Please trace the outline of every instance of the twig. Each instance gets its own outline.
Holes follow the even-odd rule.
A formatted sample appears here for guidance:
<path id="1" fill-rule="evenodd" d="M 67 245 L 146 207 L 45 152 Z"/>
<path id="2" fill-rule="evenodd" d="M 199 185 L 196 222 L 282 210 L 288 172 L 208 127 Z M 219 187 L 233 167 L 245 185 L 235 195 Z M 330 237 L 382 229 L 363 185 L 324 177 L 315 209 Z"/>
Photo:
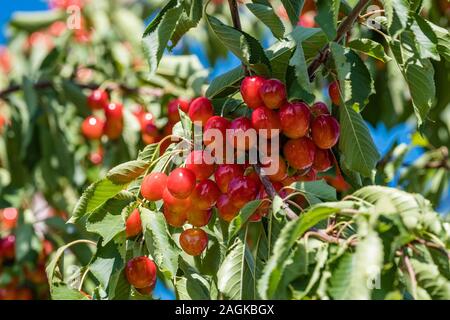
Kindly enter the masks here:
<path id="1" fill-rule="evenodd" d="M 237 30 L 242 31 L 242 29 L 239 12 L 238 5 L 236 0 L 228 0 L 228 2 L 232 19 L 233 25 Z M 242 65 L 246 75 L 250 74 L 249 73 L 249 71 L 247 67 L 243 62 Z"/>
<path id="2" fill-rule="evenodd" d="M 406 253 L 403 253 L 403 257 L 404 263 L 410 278 L 411 284 L 412 294 L 415 299 L 417 299 L 417 282 L 414 269 L 409 258 Z"/>

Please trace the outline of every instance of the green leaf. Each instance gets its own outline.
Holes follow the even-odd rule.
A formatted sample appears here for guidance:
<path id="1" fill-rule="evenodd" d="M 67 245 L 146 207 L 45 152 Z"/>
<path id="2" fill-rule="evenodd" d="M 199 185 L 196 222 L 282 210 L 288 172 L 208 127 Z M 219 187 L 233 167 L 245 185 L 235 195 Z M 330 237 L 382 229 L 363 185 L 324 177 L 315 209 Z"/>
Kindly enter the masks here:
<path id="1" fill-rule="evenodd" d="M 289 95 L 291 100 L 296 99 L 300 99 L 310 103 L 314 100 L 313 90 L 312 85 L 309 79 L 308 68 L 305 57 L 303 49 L 301 42 L 297 42 L 297 46 L 290 60 L 289 65 L 295 67 L 295 72 L 296 84 L 298 85 L 295 90 L 296 94 L 293 94 L 293 89 L 289 87 Z"/>
<path id="2" fill-rule="evenodd" d="M 146 161 L 140 160 L 134 160 L 132 161 L 126 162 L 115 167 L 108 172 L 107 177 L 111 181 L 116 184 L 126 184 L 136 179 L 143 174 L 150 164 Z"/>
<path id="3" fill-rule="evenodd" d="M 219 76 L 212 80 L 206 92 L 206 97 L 211 99 L 220 97 L 227 96 L 235 92 L 239 89 L 239 82 L 245 77 L 245 72 L 242 67 L 237 67 Z"/>
<path id="4" fill-rule="evenodd" d="M 317 14 L 315 20 L 325 33 L 330 41 L 332 41 L 336 38 L 337 32 L 337 21 L 339 10 L 340 4 L 340 0 L 317 0 L 316 2 L 317 10 Z"/>
<path id="5" fill-rule="evenodd" d="M 395 37 L 407 28 L 409 19 L 409 5 L 407 0 L 385 0 L 384 3 L 386 10 L 386 14 L 388 21 L 388 29 L 391 36 Z"/>
<path id="6" fill-rule="evenodd" d="M 257 209 L 260 205 L 261 204 L 261 200 L 255 200 L 248 203 L 242 208 L 237 216 L 230 222 L 229 227 L 229 241 L 233 240 L 233 239 L 239 232 L 250 217 Z"/>
<path id="7" fill-rule="evenodd" d="M 43 29 L 49 26 L 54 22 L 64 19 L 66 13 L 62 10 L 48 10 L 50 11 L 32 12 L 15 12 L 10 22 L 10 25 L 16 28 L 24 30 L 28 32 L 32 32 L 38 30 Z"/>
<path id="8" fill-rule="evenodd" d="M 146 162 L 150 162 L 150 163 L 154 160 L 159 156 L 159 152 L 158 143 L 154 143 L 154 144 L 147 145 L 143 150 L 139 152 L 138 156 L 138 160 L 140 160 Z"/>
<path id="9" fill-rule="evenodd" d="M 200 21 L 202 17 L 203 11 L 203 0 L 191 0 L 190 7 L 183 11 L 177 24 L 174 32 L 171 38 L 172 43 L 171 45 L 171 49 L 175 47 L 178 42 L 182 37 L 185 34 L 191 29 L 196 27 Z"/>
<path id="10" fill-rule="evenodd" d="M 319 181 L 301 182 L 297 182 L 293 183 L 290 187 L 296 191 L 302 193 L 310 204 L 318 203 L 316 199 L 320 199 L 328 201 L 336 201 L 336 191 L 334 188 L 327 184 L 325 180 L 317 180 Z"/>
<path id="11" fill-rule="evenodd" d="M 55 284 L 51 286 L 51 296 L 52 300 L 90 300 L 87 296 L 79 291 L 72 288 L 63 283 L 55 283 Z"/>
<path id="12" fill-rule="evenodd" d="M 36 236 L 34 230 L 33 225 L 29 224 L 22 224 L 17 228 L 16 233 L 15 251 L 17 261 L 21 261 L 25 259 L 29 255 L 33 249 L 33 241 L 39 241 Z"/>
<path id="13" fill-rule="evenodd" d="M 180 277 L 177 276 L 175 282 L 175 288 L 178 299 L 183 300 L 209 300 L 211 299 L 210 295 L 209 284 L 207 280 L 193 268 L 180 257 L 180 267 L 183 271 L 184 275 Z"/>
<path id="14" fill-rule="evenodd" d="M 437 48 L 440 54 L 448 61 L 450 61 L 450 34 L 448 30 L 434 24 L 429 21 L 425 21 L 431 26 L 437 38 L 438 44 L 437 43 Z"/>
<path id="15" fill-rule="evenodd" d="M 361 52 L 370 56 L 385 63 L 390 61 L 391 59 L 386 53 L 383 47 L 383 45 L 370 39 L 363 38 L 357 39 L 350 41 L 346 46 L 352 49 Z"/>
<path id="16" fill-rule="evenodd" d="M 435 264 L 431 263 L 422 262 L 417 259 L 412 258 L 411 261 L 415 274 L 416 279 L 418 284 L 421 288 L 425 289 L 432 299 L 443 300 L 450 300 L 450 281 L 444 277 L 440 274 L 439 270 Z"/>
<path id="17" fill-rule="evenodd" d="M 304 4 L 304 0 L 299 0 L 295 1 L 291 0 L 280 0 L 283 5 L 286 11 L 292 26 L 296 26 L 298 23 L 300 15 L 301 12 Z"/>
<path id="18" fill-rule="evenodd" d="M 441 60 L 438 52 L 437 47 L 438 42 L 437 37 L 432 28 L 417 12 L 414 16 L 414 20 L 411 26 L 411 30 L 413 33 L 419 50 L 420 58 L 424 59 L 431 58 L 435 60 Z"/>
<path id="19" fill-rule="evenodd" d="M 248 3 L 246 6 L 255 16 L 269 28 L 275 37 L 279 38 L 283 38 L 285 30 L 284 26 L 280 19 L 270 4 L 266 5 L 257 3 Z"/>

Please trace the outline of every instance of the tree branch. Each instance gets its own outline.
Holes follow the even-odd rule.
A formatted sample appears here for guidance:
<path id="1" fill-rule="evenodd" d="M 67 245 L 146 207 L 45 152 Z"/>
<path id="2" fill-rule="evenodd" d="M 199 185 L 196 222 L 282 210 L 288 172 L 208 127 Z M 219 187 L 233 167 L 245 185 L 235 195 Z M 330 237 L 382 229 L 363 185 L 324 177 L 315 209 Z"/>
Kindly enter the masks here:
<path id="1" fill-rule="evenodd" d="M 242 31 L 242 29 L 239 12 L 238 5 L 236 0 L 228 0 L 228 2 L 232 19 L 234 28 L 240 31 Z M 246 75 L 250 74 L 249 73 L 249 71 L 247 67 L 243 62 L 242 65 L 242 66 Z"/>

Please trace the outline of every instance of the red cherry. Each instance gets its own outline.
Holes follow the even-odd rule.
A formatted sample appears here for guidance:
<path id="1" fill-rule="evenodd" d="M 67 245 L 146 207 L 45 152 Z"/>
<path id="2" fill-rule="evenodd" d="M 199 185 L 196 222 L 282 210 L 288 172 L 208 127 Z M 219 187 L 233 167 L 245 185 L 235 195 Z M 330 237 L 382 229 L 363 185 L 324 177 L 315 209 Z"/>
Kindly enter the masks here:
<path id="1" fill-rule="evenodd" d="M 141 186 L 141 193 L 144 198 L 150 201 L 157 201 L 162 199 L 164 191 L 166 188 L 168 179 L 166 173 L 157 172 L 153 172 L 146 176 L 143 180 Z"/>
<path id="2" fill-rule="evenodd" d="M 313 163 L 316 148 L 312 140 L 306 137 L 303 137 L 298 139 L 290 140 L 284 145 L 283 152 L 286 159 L 290 166 L 296 169 L 301 170 L 311 167 Z"/>
<path id="3" fill-rule="evenodd" d="M 260 95 L 260 89 L 266 79 L 262 77 L 258 76 L 249 76 L 245 77 L 241 84 L 240 91 L 243 99 L 245 103 L 250 109 L 255 109 L 263 105 L 264 103 Z"/>
<path id="4" fill-rule="evenodd" d="M 150 112 L 144 112 L 138 116 L 138 118 L 140 122 L 142 133 L 148 134 L 148 135 L 156 137 L 159 134 L 158 129 L 154 123 L 154 115 Z"/>
<path id="5" fill-rule="evenodd" d="M 188 113 L 189 107 L 189 102 L 185 100 L 179 98 L 171 100 L 168 104 L 168 115 L 169 121 L 173 122 L 177 122 L 180 121 L 180 117 L 178 108 L 180 108 L 184 113 Z"/>
<path id="6" fill-rule="evenodd" d="M 234 206 L 228 194 L 222 194 L 218 199 L 216 204 L 218 211 L 219 217 L 223 220 L 227 222 L 231 222 L 239 213 L 240 209 Z"/>
<path id="7" fill-rule="evenodd" d="M 257 130 L 259 135 L 267 139 L 278 136 L 282 126 L 279 114 L 275 111 L 265 107 L 261 106 L 254 110 L 252 114 L 252 123 L 253 127 Z M 267 133 L 263 131 L 258 131 L 263 129 L 267 130 Z"/>
<path id="8" fill-rule="evenodd" d="M 324 176 L 324 178 L 327 182 L 329 184 L 334 187 L 337 191 L 341 192 L 345 192 L 349 190 L 351 187 L 345 180 L 342 176 L 343 175 L 339 175 L 335 177 L 333 176 Z"/>
<path id="9" fill-rule="evenodd" d="M 317 179 L 317 171 L 312 168 L 302 175 L 298 176 L 298 181 L 305 181 L 303 182 L 312 181 L 316 181 Z"/>
<path id="10" fill-rule="evenodd" d="M 289 194 L 289 189 L 284 189 L 284 186 L 282 182 L 273 182 L 272 184 L 275 190 L 282 199 L 286 198 Z M 284 180 L 283 181 L 284 183 Z"/>
<path id="11" fill-rule="evenodd" d="M 209 222 L 211 218 L 212 214 L 212 210 L 211 209 L 205 210 L 196 209 L 193 205 L 189 210 L 187 214 L 187 219 L 189 223 L 195 227 L 201 227 L 206 226 Z"/>
<path id="12" fill-rule="evenodd" d="M 151 286 L 153 286 L 156 281 L 156 274 L 157 272 L 155 263 L 152 260 L 145 256 L 141 256 L 131 259 L 127 264 L 125 270 L 126 278 L 130 284 L 137 288 L 145 288 Z"/>
<path id="13" fill-rule="evenodd" d="M 0 257 L 2 257 L 6 259 L 14 259 L 15 255 L 15 249 L 16 239 L 14 235 L 10 235 L 0 240 Z"/>
<path id="14" fill-rule="evenodd" d="M 16 291 L 15 296 L 15 300 L 27 301 L 32 300 L 33 300 L 33 294 L 30 288 L 18 288 Z"/>
<path id="15" fill-rule="evenodd" d="M 257 198 L 258 200 L 262 200 L 261 204 L 260 205 L 255 212 L 249 219 L 250 221 L 255 222 L 260 221 L 262 217 L 266 216 L 269 212 L 270 207 L 270 203 L 268 200 L 268 195 L 266 191 L 265 190 L 264 186 L 261 186 L 258 193 Z"/>
<path id="16" fill-rule="evenodd" d="M 104 109 L 106 118 L 109 119 L 114 119 L 118 120 L 119 119 L 121 120 L 123 117 L 123 105 L 119 103 L 110 103 L 106 105 Z"/>
<path id="17" fill-rule="evenodd" d="M 48 29 L 48 33 L 53 36 L 55 37 L 59 37 L 67 30 L 67 26 L 65 22 L 61 21 L 57 21 L 53 23 L 52 23 Z"/>
<path id="18" fill-rule="evenodd" d="M 109 103 L 109 97 L 107 92 L 103 90 L 99 89 L 92 91 L 88 98 L 87 102 L 90 108 L 94 110 L 99 110 L 107 108 L 107 107 Z"/>
<path id="19" fill-rule="evenodd" d="M 324 172 L 328 170 L 332 167 L 332 161 L 329 150 L 326 150 L 317 148 L 315 152 L 315 155 L 313 165 L 313 169 L 319 172 Z"/>
<path id="20" fill-rule="evenodd" d="M 330 112 L 326 104 L 322 102 L 315 102 L 311 108 L 311 112 L 314 118 L 320 115 L 329 115 L 330 113 Z"/>
<path id="21" fill-rule="evenodd" d="M 260 89 L 260 95 L 266 107 L 270 109 L 277 109 L 282 106 L 286 99 L 286 89 L 284 84 L 280 81 L 276 79 L 267 79 L 263 84 Z"/>
<path id="22" fill-rule="evenodd" d="M 214 110 L 212 105 L 209 99 L 205 97 L 201 97 L 194 99 L 190 104 L 188 113 L 190 118 L 192 122 L 201 122 L 201 125 L 204 126 L 210 117 L 211 118 L 214 114 Z"/>
<path id="23" fill-rule="evenodd" d="M 194 172 L 189 169 L 185 168 L 177 168 L 171 172 L 168 178 L 167 183 L 167 188 L 173 196 L 179 199 L 186 199 L 191 194 L 195 187 L 196 177 Z"/>
<path id="24" fill-rule="evenodd" d="M 335 105 L 339 106 L 340 104 L 340 93 L 339 82 L 337 81 L 333 81 L 329 86 L 328 90 L 330 98 Z"/>
<path id="25" fill-rule="evenodd" d="M 314 28 L 316 24 L 315 22 L 315 18 L 316 14 L 315 11 L 309 11 L 300 15 L 298 25 L 307 28 Z"/>
<path id="26" fill-rule="evenodd" d="M 194 173 L 197 180 L 203 180 L 209 178 L 214 172 L 215 166 L 213 162 L 214 159 L 206 159 L 207 153 L 201 150 L 194 150 L 187 156 L 186 161 L 186 168 Z"/>
<path id="27" fill-rule="evenodd" d="M 100 139 L 103 133 L 105 123 L 100 119 L 94 116 L 88 116 L 83 122 L 81 128 L 81 130 L 84 136 L 88 139 L 93 140 Z"/>
<path id="28" fill-rule="evenodd" d="M 217 200 L 220 195 L 220 191 L 218 187 L 214 181 L 210 180 L 201 180 L 196 186 L 190 197 L 192 202 L 193 206 L 201 210 L 207 210 L 211 208 L 215 205 Z"/>
<path id="29" fill-rule="evenodd" d="M 249 202 L 255 199 L 258 191 L 258 185 L 255 180 L 246 176 L 241 177 L 236 177 L 231 180 L 228 189 L 228 194 L 234 206 L 241 208 L 245 206 Z"/>
<path id="30" fill-rule="evenodd" d="M 256 133 L 253 127 L 250 119 L 245 117 L 241 117 L 234 119 L 231 123 L 230 128 L 227 132 L 227 142 L 231 144 L 235 149 L 244 150 L 248 150 L 255 146 L 257 142 L 257 138 Z"/>
<path id="31" fill-rule="evenodd" d="M 260 179 L 258 174 L 252 169 L 254 168 L 247 168 L 245 174 L 245 176 L 249 179 L 253 180 L 254 183 L 257 187 L 257 191 L 262 185 L 262 183 Z"/>
<path id="32" fill-rule="evenodd" d="M 313 122 L 311 126 L 312 138 L 314 142 L 319 148 L 324 149 L 329 149 L 333 147 L 337 142 L 339 138 L 340 132 L 340 127 L 338 121 L 334 117 L 327 115 L 318 116 Z"/>
<path id="33" fill-rule="evenodd" d="M 152 294 L 154 290 L 156 285 L 156 280 L 153 285 L 143 288 L 136 288 L 136 289 L 140 294 L 144 295 L 148 295 L 148 296 L 152 295 Z"/>
<path id="34" fill-rule="evenodd" d="M 217 185 L 222 193 L 227 193 L 229 183 L 233 178 L 244 175 L 244 168 L 242 165 L 234 164 L 223 164 L 218 166 L 214 174 L 215 180 Z"/>
<path id="35" fill-rule="evenodd" d="M 205 231 L 201 229 L 185 229 L 181 234 L 179 240 L 181 246 L 184 251 L 188 254 L 193 256 L 197 256 L 201 254 L 206 248 L 208 243 L 208 237 Z"/>
<path id="36" fill-rule="evenodd" d="M 130 238 L 135 236 L 141 233 L 142 231 L 142 224 L 139 211 L 138 209 L 134 209 L 133 211 L 127 219 L 126 222 L 126 234 L 127 238 Z"/>
<path id="37" fill-rule="evenodd" d="M 181 199 L 174 197 L 170 191 L 166 188 L 163 193 L 163 200 L 165 205 L 167 205 L 171 212 L 178 213 L 182 213 L 186 211 L 186 209 L 190 207 L 192 202 L 190 198 L 191 197 L 184 198 L 186 199 Z"/>
<path id="38" fill-rule="evenodd" d="M 263 173 L 267 175 L 272 182 L 280 182 L 284 180 L 287 176 L 287 166 L 285 160 L 279 156 L 275 156 L 275 157 L 268 158 L 263 164 L 262 162 L 262 169 Z M 265 172 L 264 168 L 267 168 L 267 171 L 273 171 L 274 169 L 269 167 L 275 167 L 277 168 L 275 172 L 273 173 Z"/>
<path id="39" fill-rule="evenodd" d="M 204 137 L 204 144 L 207 146 L 215 142 L 216 137 L 207 136 L 210 135 L 217 135 L 212 131 L 208 131 L 210 130 L 217 129 L 222 135 L 222 140 L 218 141 L 214 144 L 216 147 L 224 145 L 224 141 L 226 137 L 226 130 L 230 128 L 231 122 L 228 120 L 222 117 L 218 116 L 214 116 L 210 118 L 209 118 L 205 125 L 203 139 Z"/>
<path id="40" fill-rule="evenodd" d="M 19 216 L 19 211 L 15 208 L 6 208 L 2 210 L 0 210 L 0 224 L 3 228 L 8 230 L 12 229 L 16 227 L 18 218 Z"/>
<path id="41" fill-rule="evenodd" d="M 165 204 L 163 208 L 163 213 L 168 224 L 173 227 L 182 227 L 186 222 L 187 218 L 186 211 L 186 207 L 177 210 L 177 212 L 173 211 L 172 208 L 174 207 L 171 207 Z"/>
<path id="42" fill-rule="evenodd" d="M 109 139 L 114 140 L 118 139 L 121 135 L 123 130 L 124 125 L 122 119 L 108 118 L 104 126 L 104 128 L 103 132 Z"/>
<path id="43" fill-rule="evenodd" d="M 288 103 L 284 104 L 280 111 L 281 129 L 282 127 L 283 134 L 292 139 L 300 138 L 304 136 L 308 133 L 311 114 L 309 108 L 307 104 L 302 102 L 298 102 L 296 103 Z"/>

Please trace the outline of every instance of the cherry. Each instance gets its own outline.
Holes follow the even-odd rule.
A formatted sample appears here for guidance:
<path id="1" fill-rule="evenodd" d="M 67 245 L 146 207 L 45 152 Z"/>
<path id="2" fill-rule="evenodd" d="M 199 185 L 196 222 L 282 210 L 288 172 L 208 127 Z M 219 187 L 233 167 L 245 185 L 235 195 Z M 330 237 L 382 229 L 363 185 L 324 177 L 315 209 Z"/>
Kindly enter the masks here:
<path id="1" fill-rule="evenodd" d="M 144 198 L 150 201 L 157 201 L 162 199 L 164 191 L 166 188 L 168 179 L 166 174 L 161 172 L 153 172 L 146 176 L 143 180 L 141 186 L 141 193 Z"/>
<path id="2" fill-rule="evenodd" d="M 17 222 L 19 215 L 19 211 L 15 208 L 6 208 L 2 210 L 0 210 L 0 223 L 3 228 L 9 230 L 15 228 L 17 224 Z"/>
<path id="3" fill-rule="evenodd" d="M 114 140 L 118 139 L 121 135 L 123 130 L 124 125 L 122 119 L 107 118 L 107 120 L 104 126 L 104 128 L 103 132 L 109 139 Z"/>
<path id="4" fill-rule="evenodd" d="M 90 108 L 94 110 L 97 110 L 106 109 L 109 103 L 109 97 L 107 92 L 103 90 L 99 89 L 92 91 L 90 95 L 88 97 L 87 102 Z"/>
<path id="5" fill-rule="evenodd" d="M 317 179 L 317 173 L 315 169 L 313 168 L 310 169 L 301 175 L 298 176 L 298 181 L 302 181 L 306 182 L 311 181 L 316 181 Z"/>
<path id="6" fill-rule="evenodd" d="M 277 109 L 282 106 L 286 99 L 286 91 L 285 86 L 280 80 L 274 79 L 269 79 L 264 81 L 264 82 L 260 88 L 260 95 L 266 107 L 270 109 Z"/>
<path id="7" fill-rule="evenodd" d="M 254 110 L 252 114 L 252 123 L 253 127 L 257 130 L 259 135 L 267 139 L 278 136 L 282 126 L 279 114 L 275 111 L 263 106 L 261 106 Z M 267 130 L 267 132 L 258 130 Z"/>
<path id="8" fill-rule="evenodd" d="M 255 199 L 258 191 L 258 185 L 255 180 L 247 176 L 243 176 L 241 177 L 236 177 L 231 180 L 229 184 L 228 190 L 228 194 L 234 206 L 241 208 L 245 206 L 249 202 Z"/>
<path id="9" fill-rule="evenodd" d="M 197 180 L 203 180 L 209 178 L 214 172 L 215 166 L 212 159 L 208 163 L 205 152 L 201 150 L 194 150 L 187 156 L 186 161 L 186 168 L 194 173 Z"/>
<path id="10" fill-rule="evenodd" d="M 262 184 L 262 183 L 259 177 L 259 176 L 253 168 L 250 167 L 246 169 L 245 176 L 249 179 L 254 180 L 252 181 L 256 184 L 258 191 Z"/>
<path id="11" fill-rule="evenodd" d="M 217 200 L 221 193 L 218 187 L 214 181 L 210 180 L 201 180 L 196 186 L 190 197 L 193 205 L 198 209 L 203 210 L 207 210 L 211 208 L 215 205 Z"/>
<path id="12" fill-rule="evenodd" d="M 186 211 L 186 207 L 183 208 L 176 211 L 176 212 L 171 209 L 174 207 L 170 207 L 166 203 L 163 208 L 163 213 L 168 224 L 173 227 L 181 227 L 186 223 L 187 217 Z"/>
<path id="13" fill-rule="evenodd" d="M 240 91 L 243 99 L 245 103 L 249 108 L 254 109 L 259 108 L 257 107 L 263 106 L 264 103 L 260 95 L 260 89 L 266 79 L 262 77 L 258 76 L 248 76 L 243 79 L 241 84 Z"/>
<path id="14" fill-rule="evenodd" d="M 332 162 L 329 150 L 326 150 L 317 148 L 315 152 L 315 155 L 313 164 L 312 168 L 317 171 L 320 172 L 324 172 L 328 170 L 332 167 Z"/>
<path id="15" fill-rule="evenodd" d="M 315 21 L 315 17 L 316 15 L 315 11 L 308 11 L 300 15 L 298 25 L 307 28 L 314 28 L 316 24 Z"/>
<path id="16" fill-rule="evenodd" d="M 279 156 L 275 156 L 275 157 L 268 158 L 267 160 L 262 163 L 262 170 L 265 175 L 267 175 L 272 182 L 280 182 L 284 180 L 287 176 L 287 166 L 285 160 Z M 268 167 L 276 167 L 277 168 L 275 173 L 264 172 L 266 167 L 268 171 L 273 171 L 274 169 Z"/>
<path id="17" fill-rule="evenodd" d="M 180 117 L 178 108 L 180 108 L 184 113 L 188 113 L 189 107 L 189 101 L 184 100 L 180 98 L 179 98 L 171 100 L 168 104 L 168 117 L 169 121 L 173 122 L 177 122 L 180 121 Z"/>
<path id="18" fill-rule="evenodd" d="M 67 30 L 67 26 L 65 22 L 61 21 L 57 21 L 53 23 L 52 23 L 48 29 L 49 34 L 55 37 L 59 37 Z"/>
<path id="19" fill-rule="evenodd" d="M 190 103 L 188 113 L 190 118 L 192 122 L 201 122 L 201 125 L 204 126 L 210 117 L 211 118 L 214 114 L 214 112 L 212 104 L 208 98 L 204 97 L 200 97 L 195 99 Z"/>
<path id="20" fill-rule="evenodd" d="M 216 206 L 218 210 L 219 217 L 223 220 L 227 222 L 231 222 L 239 213 L 240 209 L 235 206 L 234 205 L 231 200 L 228 194 L 222 194 L 218 199 L 216 205 Z"/>
<path id="21" fill-rule="evenodd" d="M 104 108 L 106 118 L 111 119 L 120 119 L 120 121 L 123 117 L 123 105 L 119 103 L 108 103 Z"/>
<path id="22" fill-rule="evenodd" d="M 156 280 L 153 285 L 143 288 L 136 288 L 136 289 L 140 294 L 145 295 L 150 295 L 152 294 L 154 290 L 156 285 Z"/>
<path id="23" fill-rule="evenodd" d="M 234 164 L 223 164 L 218 166 L 214 174 L 214 177 L 217 185 L 222 193 L 227 193 L 228 189 L 229 182 L 235 177 L 242 176 L 244 175 L 244 168 L 242 165 Z"/>
<path id="24" fill-rule="evenodd" d="M 275 190 L 282 199 L 286 198 L 289 194 L 289 189 L 284 189 L 284 186 L 282 182 L 273 182 L 272 184 Z M 285 181 L 284 179 L 283 182 Z"/>
<path id="25" fill-rule="evenodd" d="M 155 137 L 159 134 L 158 129 L 154 123 L 154 117 L 152 113 L 150 112 L 145 112 L 141 114 L 140 114 L 138 118 L 140 122 L 142 133 Z"/>
<path id="26" fill-rule="evenodd" d="M 187 229 L 182 232 L 179 239 L 180 244 L 183 250 L 188 254 L 193 256 L 197 256 L 201 254 L 206 248 L 208 243 L 208 237 L 205 231 L 201 229 L 196 229 Z"/>
<path id="27" fill-rule="evenodd" d="M 0 257 L 2 257 L 9 260 L 10 259 L 14 259 L 15 255 L 15 249 L 16 239 L 14 235 L 10 235 L 0 240 Z"/>
<path id="28" fill-rule="evenodd" d="M 192 170 L 185 168 L 177 168 L 171 172 L 167 180 L 167 188 L 173 196 L 179 199 L 184 199 L 188 198 L 190 194 L 191 194 L 195 187 L 196 178 L 195 174 Z"/>
<path id="29" fill-rule="evenodd" d="M 201 227 L 206 226 L 209 222 L 211 218 L 212 214 L 212 210 L 211 209 L 205 210 L 201 210 L 192 206 L 189 210 L 187 214 L 187 219 L 189 223 L 195 227 Z"/>
<path id="30" fill-rule="evenodd" d="M 186 211 L 186 209 L 190 207 L 192 202 L 190 198 L 191 197 L 184 198 L 186 199 L 181 199 L 174 197 L 170 191 L 166 188 L 163 193 L 163 200 L 165 205 L 167 205 L 171 212 L 178 213 L 182 213 Z"/>
<path id="31" fill-rule="evenodd" d="M 322 115 L 329 115 L 330 113 L 330 112 L 327 106 L 324 102 L 315 102 L 311 108 L 311 112 L 314 117 L 316 117 Z"/>
<path id="32" fill-rule="evenodd" d="M 270 207 L 270 203 L 268 200 L 268 195 L 266 191 L 265 190 L 264 186 L 261 186 L 258 193 L 257 198 L 258 200 L 262 200 L 261 204 L 259 206 L 256 210 L 255 213 L 248 219 L 252 222 L 256 222 L 260 221 L 262 217 L 267 215 L 269 212 Z"/>
<path id="33" fill-rule="evenodd" d="M 298 102 L 296 103 L 288 103 L 284 104 L 280 111 L 280 116 L 282 132 L 288 137 L 292 139 L 296 139 L 305 136 L 308 132 L 311 115 L 310 111 L 307 104 L 302 102 Z"/>
<path id="34" fill-rule="evenodd" d="M 229 126 L 231 125 L 230 121 L 220 116 L 214 116 L 210 118 L 209 118 L 205 125 L 204 130 L 204 144 L 207 146 L 213 143 L 214 143 L 215 147 L 223 146 L 224 144 L 224 140 L 226 137 L 226 130 L 231 127 Z M 213 129 L 216 129 L 221 132 L 222 136 L 222 140 L 215 142 L 216 137 L 211 137 L 207 135 L 213 135 L 212 131 L 208 131 Z M 216 134 L 218 133 L 213 133 Z"/>
<path id="35" fill-rule="evenodd" d="M 351 187 L 345 180 L 342 175 L 337 175 L 336 177 L 330 176 L 324 176 L 324 178 L 327 182 L 329 184 L 334 187 L 337 191 L 341 192 L 345 192 L 349 190 Z"/>
<path id="36" fill-rule="evenodd" d="M 313 163 L 316 148 L 312 140 L 306 137 L 303 137 L 298 139 L 290 140 L 284 145 L 283 150 L 284 155 L 290 166 L 296 169 L 301 170 L 311 167 Z"/>
<path id="37" fill-rule="evenodd" d="M 88 116 L 82 123 L 81 130 L 84 136 L 88 139 L 93 140 L 100 139 L 103 133 L 105 123 L 100 119 L 94 116 Z"/>
<path id="38" fill-rule="evenodd" d="M 27 301 L 32 300 L 33 300 L 33 294 L 30 288 L 18 288 L 16 291 L 15 296 L 15 300 Z"/>
<path id="39" fill-rule="evenodd" d="M 329 149 L 333 147 L 337 142 L 339 138 L 340 132 L 340 128 L 339 124 L 335 118 L 331 116 L 327 115 L 319 116 L 313 121 L 311 126 L 312 138 L 314 142 L 319 148 L 324 149 Z"/>
<path id="40" fill-rule="evenodd" d="M 156 281 L 156 275 L 157 271 L 154 261 L 145 256 L 139 256 L 141 257 L 136 257 L 127 262 L 125 270 L 126 278 L 130 284 L 137 288 L 145 288 L 151 286 L 153 286 Z"/>
<path id="41" fill-rule="evenodd" d="M 337 81 L 333 81 L 329 86 L 328 90 L 330 98 L 335 105 L 339 106 L 340 104 L 340 95 L 339 82 Z"/>
<path id="42" fill-rule="evenodd" d="M 98 165 L 102 163 L 103 159 L 103 150 L 102 148 L 98 148 L 98 150 L 96 151 L 91 152 L 89 155 L 89 159 L 93 165 Z"/>
<path id="43" fill-rule="evenodd" d="M 136 207 L 132 212 L 126 221 L 126 234 L 127 238 L 130 238 L 135 236 L 141 233 L 142 231 L 142 224 L 139 211 Z"/>
<path id="44" fill-rule="evenodd" d="M 245 117 L 240 117 L 235 119 L 231 122 L 230 129 L 227 130 L 227 142 L 231 144 L 235 149 L 244 150 L 248 150 L 255 146 L 257 142 L 257 137 L 253 127 L 250 119 Z"/>

